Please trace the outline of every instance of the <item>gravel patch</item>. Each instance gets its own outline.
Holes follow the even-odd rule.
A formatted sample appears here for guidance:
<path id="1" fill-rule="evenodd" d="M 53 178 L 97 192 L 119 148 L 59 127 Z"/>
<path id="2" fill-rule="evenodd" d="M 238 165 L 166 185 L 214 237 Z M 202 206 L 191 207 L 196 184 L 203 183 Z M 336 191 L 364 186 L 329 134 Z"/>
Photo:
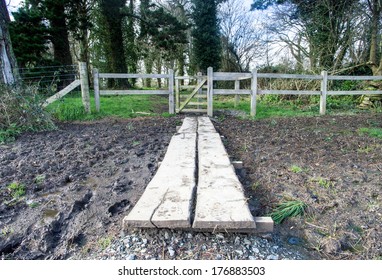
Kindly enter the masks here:
<path id="1" fill-rule="evenodd" d="M 296 260 L 313 259 L 312 255 L 299 246 L 290 246 L 276 234 L 268 234 L 260 236 L 249 234 L 217 233 L 207 233 L 180 231 L 162 229 L 160 230 L 135 230 L 113 240 L 107 248 L 103 249 L 95 247 L 89 247 L 78 254 L 74 255 L 71 259 L 114 260 L 224 260 Z"/>

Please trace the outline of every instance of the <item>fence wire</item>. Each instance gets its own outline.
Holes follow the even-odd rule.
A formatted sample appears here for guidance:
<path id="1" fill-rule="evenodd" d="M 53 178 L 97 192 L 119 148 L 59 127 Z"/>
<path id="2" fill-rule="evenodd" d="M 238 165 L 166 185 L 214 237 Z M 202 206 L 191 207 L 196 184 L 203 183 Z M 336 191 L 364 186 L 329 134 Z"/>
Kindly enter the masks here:
<path id="1" fill-rule="evenodd" d="M 40 94 L 44 95 L 48 97 L 56 93 L 64 88 L 74 81 L 74 80 L 79 79 L 79 72 L 78 65 L 61 65 L 59 66 L 48 66 L 28 68 L 19 68 L 20 79 L 23 84 L 28 86 L 32 86 L 36 88 Z"/>

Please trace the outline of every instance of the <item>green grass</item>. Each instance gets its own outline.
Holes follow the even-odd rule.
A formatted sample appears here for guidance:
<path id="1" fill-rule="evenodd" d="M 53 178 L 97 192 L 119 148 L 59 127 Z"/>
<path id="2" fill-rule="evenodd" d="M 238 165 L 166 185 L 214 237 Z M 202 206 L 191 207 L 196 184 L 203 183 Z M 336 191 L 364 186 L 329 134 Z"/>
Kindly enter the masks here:
<path id="1" fill-rule="evenodd" d="M 271 214 L 271 216 L 275 223 L 278 224 L 282 223 L 285 219 L 292 217 L 300 216 L 304 215 L 307 205 L 303 202 L 299 200 L 287 200 L 289 201 L 285 201 L 278 204 Z"/>
<path id="2" fill-rule="evenodd" d="M 26 194 L 26 189 L 24 185 L 20 183 L 16 182 L 13 182 L 7 187 L 13 199 L 18 199 L 22 197 Z"/>
<path id="3" fill-rule="evenodd" d="M 168 101 L 168 96 L 143 95 L 105 96 L 101 96 L 101 109 L 99 113 L 95 112 L 94 95 L 91 96 L 91 114 L 86 114 L 82 105 L 81 96 L 81 92 L 74 92 L 69 94 L 60 100 L 55 102 L 46 108 L 50 111 L 55 118 L 61 121 L 86 120 L 95 120 L 111 116 L 125 118 L 129 118 L 148 115 L 154 115 L 171 116 L 167 111 Z M 261 98 L 258 99 L 256 111 L 256 119 L 260 119 L 276 117 L 319 116 L 319 101 L 318 97 L 313 96 L 310 101 L 302 101 L 298 99 L 293 101 L 287 100 L 282 100 L 276 101 L 281 97 L 271 96 L 277 99 Z M 249 117 L 250 111 L 250 98 L 247 96 L 242 98 L 235 109 L 234 96 L 218 96 L 214 98 L 214 110 L 225 109 L 244 111 Z M 347 100 L 336 100 L 333 103 L 328 97 L 328 114 L 345 113 L 353 113 L 357 109 Z"/>
<path id="4" fill-rule="evenodd" d="M 291 172 L 295 173 L 299 173 L 303 172 L 303 169 L 300 167 L 296 165 L 292 165 L 289 169 Z"/>
<path id="5" fill-rule="evenodd" d="M 357 131 L 362 135 L 366 135 L 365 134 L 371 137 L 373 137 L 377 138 L 382 139 L 382 128 L 361 128 Z"/>
<path id="6" fill-rule="evenodd" d="M 299 107 L 295 105 L 287 104 L 283 105 L 282 103 L 275 104 L 266 102 L 258 101 L 256 109 L 256 118 L 261 119 L 273 117 L 284 117 L 305 116 L 309 116 L 318 115 L 319 112 L 315 110 L 299 108 Z M 250 112 L 250 105 L 249 98 L 242 98 L 236 108 L 234 108 L 234 97 L 222 97 L 214 99 L 214 109 L 234 109 L 246 112 L 249 116 Z"/>
<path id="7" fill-rule="evenodd" d="M 73 92 L 61 99 L 49 105 L 47 109 L 55 118 L 61 121 L 86 120 L 95 120 L 110 116 L 124 118 L 130 118 L 145 115 L 160 115 L 154 111 L 157 107 L 164 108 L 168 105 L 168 99 L 166 96 L 146 95 L 135 95 L 113 96 L 101 96 L 100 101 L 100 112 L 96 112 L 95 107 L 94 96 L 91 96 L 91 114 L 86 114 L 82 106 L 81 95 L 79 92 Z M 168 116 L 168 112 L 163 112 L 162 116 Z"/>

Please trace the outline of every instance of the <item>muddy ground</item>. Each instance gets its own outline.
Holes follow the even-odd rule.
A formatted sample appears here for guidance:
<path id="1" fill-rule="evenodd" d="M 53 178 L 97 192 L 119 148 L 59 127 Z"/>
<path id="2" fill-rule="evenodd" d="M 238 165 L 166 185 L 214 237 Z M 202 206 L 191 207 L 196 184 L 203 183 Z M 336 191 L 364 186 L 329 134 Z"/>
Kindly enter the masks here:
<path id="1" fill-rule="evenodd" d="M 382 128 L 382 115 L 361 114 L 352 116 L 333 116 L 302 118 L 271 119 L 258 121 L 242 120 L 221 116 L 215 125 L 220 133 L 226 137 L 225 145 L 233 160 L 243 160 L 246 174 L 241 177 L 254 215 L 268 215 L 280 202 L 290 200 L 300 200 L 307 205 L 304 217 L 291 218 L 275 228 L 286 241 L 289 236 L 295 236 L 304 242 L 300 245 L 314 252 L 318 252 L 323 259 L 382 259 L 382 139 L 368 136 L 360 132 L 359 128 Z"/>
<path id="2" fill-rule="evenodd" d="M 172 118 L 152 117 L 128 120 L 106 120 L 96 123 L 58 124 L 58 131 L 23 134 L 16 142 L 0 146 L 0 255 L 5 259 L 66 259 L 79 252 L 85 254 L 95 248 L 104 247 L 121 232 L 121 221 L 135 203 L 154 174 L 170 140 L 182 118 L 178 116 Z M 382 183 L 382 140 L 359 133 L 361 127 L 382 127 L 381 115 L 336 116 L 259 120 L 255 121 L 235 118 L 220 113 L 214 120 L 215 126 L 224 137 L 224 143 L 232 159 L 244 161 L 244 168 L 239 174 L 249 200 L 251 210 L 254 216 L 268 215 L 281 200 L 299 199 L 307 205 L 305 216 L 287 220 L 275 228 L 275 234 L 286 242 L 294 238 L 296 247 L 304 247 L 311 252 L 312 258 L 335 259 L 381 259 L 382 219 L 381 215 Z M 19 189 L 25 189 L 25 193 L 16 194 Z"/>

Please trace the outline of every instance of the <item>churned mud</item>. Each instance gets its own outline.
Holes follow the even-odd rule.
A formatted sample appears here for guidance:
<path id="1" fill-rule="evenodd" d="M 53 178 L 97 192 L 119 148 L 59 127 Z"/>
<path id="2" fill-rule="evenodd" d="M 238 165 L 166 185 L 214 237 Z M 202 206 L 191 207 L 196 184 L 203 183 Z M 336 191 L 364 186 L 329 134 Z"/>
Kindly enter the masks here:
<path id="1" fill-rule="evenodd" d="M 225 145 L 231 157 L 235 160 L 242 160 L 244 164 L 241 180 L 245 187 L 253 215 L 257 216 L 268 215 L 281 201 L 300 200 L 306 204 L 304 216 L 290 219 L 276 226 L 276 231 L 281 235 L 283 240 L 319 253 L 322 259 L 382 259 L 382 139 L 370 136 L 362 132 L 362 128 L 382 128 L 382 115 L 361 114 L 352 116 L 331 116 L 319 117 L 270 119 L 257 121 L 228 118 L 223 115 L 216 118 L 215 125 L 221 134 L 225 136 Z"/>
<path id="2" fill-rule="evenodd" d="M 124 120 L 109 119 L 93 123 L 66 123 L 58 125 L 58 131 L 23 134 L 16 142 L 0 146 L 0 255 L 5 259 L 66 259 L 76 256 L 99 258 L 93 254 L 120 243 L 112 241 L 120 236 L 123 218 L 134 205 L 155 173 L 171 138 L 184 115 L 170 118 L 152 117 Z M 241 119 L 219 113 L 213 120 L 232 160 L 243 160 L 244 169 L 238 172 L 254 216 L 269 215 L 280 202 L 288 200 L 300 200 L 306 204 L 305 215 L 285 220 L 282 224 L 276 225 L 273 239 L 283 243 L 291 250 L 311 252 L 312 258 L 335 259 L 382 259 L 382 218 L 381 214 L 382 184 L 382 140 L 363 133 L 361 128 L 382 128 L 381 115 L 364 114 L 351 116 L 335 116 L 257 120 Z M 252 244 L 247 255 L 244 245 L 241 256 L 253 255 L 259 250 Z M 214 257 L 215 243 L 205 249 Z M 139 236 L 128 240 L 129 246 L 134 247 L 134 240 L 139 240 Z M 250 243 L 252 236 L 238 238 Z M 176 248 L 171 246 L 170 253 L 177 255 Z M 177 241 L 168 235 L 165 240 Z"/>
<path id="3" fill-rule="evenodd" d="M 122 121 L 118 120 L 107 120 L 97 123 L 59 124 L 59 130 L 51 132 L 23 134 L 15 143 L 0 146 L 0 254 L 3 258 L 20 259 L 66 259 L 74 252 L 108 244 L 108 238 L 119 234 L 121 230 L 122 218 L 139 198 L 156 171 L 158 163 L 164 155 L 169 142 L 181 120 L 177 118 L 162 118 L 158 117 Z M 18 196 L 16 191 L 23 188 L 26 193 Z"/>

